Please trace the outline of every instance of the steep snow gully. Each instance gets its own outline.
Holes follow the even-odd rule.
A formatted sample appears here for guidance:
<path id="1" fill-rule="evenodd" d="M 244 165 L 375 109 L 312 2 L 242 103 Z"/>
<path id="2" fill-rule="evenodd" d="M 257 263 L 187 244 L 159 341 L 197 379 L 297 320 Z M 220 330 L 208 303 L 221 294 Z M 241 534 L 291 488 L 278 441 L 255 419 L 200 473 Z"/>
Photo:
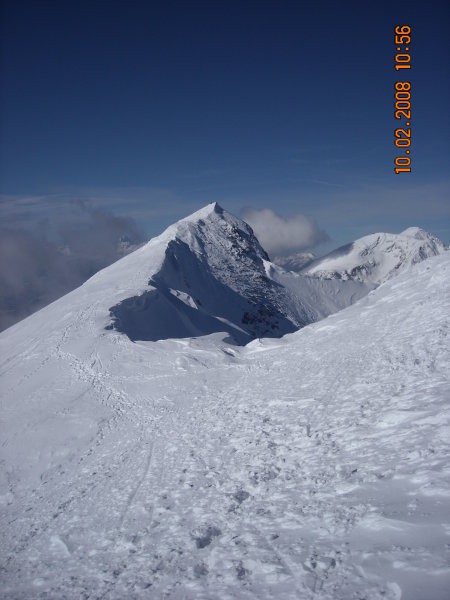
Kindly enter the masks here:
<path id="1" fill-rule="evenodd" d="M 240 295 L 240 311 L 257 310 L 253 292 L 266 285 L 272 303 L 289 320 L 312 315 L 315 293 L 321 299 L 323 279 L 311 277 L 307 295 L 312 307 L 306 309 L 295 294 L 305 276 L 294 276 L 286 286 L 288 275 L 252 246 L 244 252 L 250 275 L 243 290 L 233 265 L 219 273 L 221 254 L 198 236 L 197 217 L 180 222 L 149 244 L 96 275 L 83 286 L 1 334 L 1 534 L 0 597 L 6 600 L 296 600 L 448 600 L 450 585 L 449 445 L 450 423 L 449 343 L 450 253 L 444 252 L 409 268 L 368 293 L 355 304 L 284 337 L 256 339 L 242 346 L 233 343 L 237 331 L 250 338 L 257 332 L 238 323 L 243 312 L 216 313 L 218 282 Z M 108 308 L 161 287 L 190 308 L 199 307 L 230 325 L 202 336 L 154 341 L 121 334 Z M 187 283 L 165 253 L 174 237 L 181 241 L 174 254 L 182 261 L 198 247 L 193 261 L 206 261 L 208 275 L 190 270 Z M 244 243 L 237 232 L 235 256 L 224 243 L 223 253 L 232 264 Z M 197 291 L 208 285 L 211 293 L 200 299 Z M 189 315 L 185 331 L 193 325 Z"/>

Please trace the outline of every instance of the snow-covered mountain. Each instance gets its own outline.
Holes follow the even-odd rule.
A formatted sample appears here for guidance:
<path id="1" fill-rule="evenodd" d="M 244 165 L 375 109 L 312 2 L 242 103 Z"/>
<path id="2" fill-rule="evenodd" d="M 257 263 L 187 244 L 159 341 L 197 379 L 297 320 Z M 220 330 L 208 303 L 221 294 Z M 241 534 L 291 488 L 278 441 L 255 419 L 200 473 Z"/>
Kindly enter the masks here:
<path id="1" fill-rule="evenodd" d="M 251 600 L 344 600 L 362 598 L 397 600 L 446 600 L 450 583 L 447 559 L 450 526 L 447 507 L 450 477 L 448 469 L 450 418 L 449 348 L 450 252 L 419 263 L 341 311 L 281 339 L 256 339 L 242 347 L 230 342 L 240 328 L 250 339 L 252 323 L 238 323 L 233 312 L 213 313 L 236 298 L 242 309 L 258 311 L 262 288 L 269 304 L 287 319 L 324 314 L 352 302 L 369 288 L 360 282 L 320 279 L 287 273 L 269 262 L 248 228 L 213 204 L 167 229 L 161 236 L 94 276 L 81 287 L 0 334 L 1 441 L 0 446 L 0 568 L 3 600 L 67 599 L 148 600 L 246 599 Z M 200 321 L 199 314 L 217 318 L 223 327 L 200 337 L 151 340 L 156 328 L 134 337 L 132 326 L 145 325 L 131 309 L 148 315 L 146 294 L 155 294 L 165 339 L 167 322 L 178 318 L 187 333 Z"/>
<path id="2" fill-rule="evenodd" d="M 256 337 L 278 337 L 318 320 L 351 304 L 368 292 L 369 288 L 360 282 L 346 281 L 319 281 L 285 271 L 271 262 L 248 224 L 223 210 L 217 203 L 212 203 L 171 226 L 161 235 L 134 254 L 128 265 L 130 273 L 145 261 L 146 276 L 136 275 L 135 293 L 109 307 L 112 322 L 106 327 L 125 333 L 133 340 L 152 340 L 188 337 L 226 331 L 236 343 L 246 343 Z M 113 265 L 107 272 L 109 281 L 113 282 L 123 277 Z"/>
<path id="3" fill-rule="evenodd" d="M 173 224 L 159 236 L 92 277 L 83 285 L 58 301 L 50 312 L 54 317 L 56 313 L 70 315 L 65 322 L 71 322 L 74 306 L 79 314 L 89 312 L 89 305 L 96 305 L 96 327 L 98 331 L 117 331 L 125 334 L 132 340 L 152 341 L 206 335 L 218 332 L 226 333 L 234 343 L 243 344 L 257 337 L 278 337 L 321 319 L 352 304 L 374 287 L 374 274 L 379 277 L 380 269 L 391 263 L 392 245 L 375 244 L 376 249 L 368 253 L 364 239 L 354 243 L 346 262 L 358 260 L 360 254 L 366 256 L 366 264 L 358 269 L 355 277 L 345 274 L 317 271 L 318 265 L 327 264 L 327 258 L 316 261 L 300 275 L 272 263 L 247 224 L 222 209 L 216 202 Z M 420 249 L 408 256 L 409 264 L 427 256 L 430 248 Z M 368 268 L 374 261 L 372 255 L 377 256 L 373 272 Z M 436 252 L 441 247 L 436 239 Z M 365 277 L 357 276 L 364 271 Z M 355 248 L 362 248 L 360 253 Z"/>
<path id="4" fill-rule="evenodd" d="M 341 247 L 320 258 L 313 261 L 300 271 L 301 273 L 323 279 L 335 279 L 359 281 L 371 285 L 378 285 L 413 265 L 427 258 L 440 254 L 446 250 L 444 244 L 436 237 L 417 227 L 411 227 L 399 234 L 378 233 L 363 237 L 350 244 Z"/>
<path id="5" fill-rule="evenodd" d="M 321 282 L 287 273 L 271 263 L 248 225 L 213 203 L 172 225 L 163 233 L 132 253 L 99 272 L 78 288 L 44 309 L 57 329 L 61 327 L 73 327 L 73 321 L 83 319 L 82 315 L 92 315 L 92 326 L 98 334 L 114 330 L 125 334 L 132 340 L 152 341 L 205 335 L 217 332 L 225 333 L 236 343 L 246 343 L 255 337 L 280 336 L 339 310 L 367 293 L 366 287 L 352 282 Z M 33 328 L 33 323 L 43 322 L 40 316 L 35 321 L 32 316 L 23 323 L 19 323 L 17 327 Z"/>
<path id="6" fill-rule="evenodd" d="M 141 257 L 147 259 L 148 275 L 135 295 L 128 297 L 110 308 L 112 327 L 127 334 L 132 339 L 151 340 L 209 334 L 216 331 L 226 331 L 239 341 L 248 341 L 254 337 L 280 335 L 293 331 L 305 323 L 304 316 L 291 304 L 283 288 L 267 276 L 265 267 L 268 257 L 247 224 L 223 210 L 218 204 L 214 203 L 178 222 L 144 248 Z"/>

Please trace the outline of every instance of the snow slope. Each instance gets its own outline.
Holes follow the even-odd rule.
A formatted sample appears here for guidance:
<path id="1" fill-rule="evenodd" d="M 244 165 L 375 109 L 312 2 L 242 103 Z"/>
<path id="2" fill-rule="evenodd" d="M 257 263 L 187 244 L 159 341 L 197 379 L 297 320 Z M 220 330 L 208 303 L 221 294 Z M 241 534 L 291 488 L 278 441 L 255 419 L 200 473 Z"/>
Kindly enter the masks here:
<path id="1" fill-rule="evenodd" d="M 230 346 L 219 333 L 195 339 L 132 342 L 125 334 L 103 328 L 109 323 L 106 307 L 134 294 L 149 276 L 148 259 L 156 245 L 155 241 L 95 276 L 85 285 L 0 335 L 2 404 L 1 485 L 1 598 L 8 599 L 210 600 L 214 599 L 301 600 L 445 600 L 450 587 L 449 556 L 449 353 L 450 253 L 426 260 L 344 310 L 282 339 L 254 341 L 244 347 Z"/>
<path id="2" fill-rule="evenodd" d="M 374 287 L 425 259 L 442 253 L 446 250 L 444 245 L 439 239 L 427 232 L 417 227 L 411 227 L 399 234 L 378 233 L 363 237 L 350 244 L 341 247 L 321 258 L 316 259 L 301 270 L 302 274 L 324 279 L 352 280 L 361 282 Z"/>

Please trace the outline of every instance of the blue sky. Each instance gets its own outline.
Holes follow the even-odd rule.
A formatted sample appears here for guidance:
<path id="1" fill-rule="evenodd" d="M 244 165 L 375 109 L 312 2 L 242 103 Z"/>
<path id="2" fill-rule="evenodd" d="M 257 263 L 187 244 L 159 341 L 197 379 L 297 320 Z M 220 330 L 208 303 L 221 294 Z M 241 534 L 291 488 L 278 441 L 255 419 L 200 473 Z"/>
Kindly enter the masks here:
<path id="1" fill-rule="evenodd" d="M 19 219 L 42 219 L 44 212 L 67 206 L 79 197 L 105 210 L 135 218 L 148 235 L 158 234 L 164 226 L 214 200 L 237 215 L 247 208 L 269 208 L 286 217 L 300 213 L 313 218 L 330 237 L 332 247 L 373 231 L 399 231 L 413 224 L 424 227 L 450 243 L 449 187 L 449 10 L 446 2 L 319 2 L 314 6 L 296 1 L 201 2 L 111 1 L 5 1 L 2 15 L 1 184 L 4 207 L 28 205 L 27 211 L 15 211 Z M 393 26 L 406 23 L 412 27 L 412 69 L 408 78 L 412 83 L 412 174 L 394 175 L 394 81 L 406 79 L 394 70 Z"/>

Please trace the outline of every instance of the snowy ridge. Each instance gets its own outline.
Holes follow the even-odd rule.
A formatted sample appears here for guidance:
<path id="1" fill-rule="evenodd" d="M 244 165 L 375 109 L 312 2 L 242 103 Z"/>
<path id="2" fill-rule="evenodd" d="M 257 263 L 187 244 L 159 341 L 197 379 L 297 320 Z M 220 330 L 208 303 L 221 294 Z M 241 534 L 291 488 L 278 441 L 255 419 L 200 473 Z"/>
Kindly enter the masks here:
<path id="1" fill-rule="evenodd" d="M 440 254 L 446 250 L 444 245 L 439 239 L 427 232 L 417 227 L 411 227 L 399 234 L 378 233 L 363 237 L 350 244 L 341 247 L 321 258 L 315 260 L 302 269 L 301 273 L 323 279 L 335 279 L 359 281 L 371 285 L 379 285 L 385 281 L 425 259 Z"/>
<path id="2" fill-rule="evenodd" d="M 257 339 L 244 346 L 230 345 L 220 331 L 198 338 L 133 342 L 120 331 L 104 329 L 111 324 L 108 309 L 146 290 L 160 272 L 166 282 L 181 282 L 179 272 L 166 264 L 175 240 L 175 256 L 186 250 L 207 258 L 207 273 L 223 264 L 213 238 L 200 243 L 197 217 L 180 223 L 94 277 L 83 286 L 0 334 L 1 415 L 0 530 L 2 597 L 6 600 L 62 599 L 155 600 L 241 599 L 248 600 L 344 600 L 363 598 L 374 600 L 447 600 L 450 581 L 448 565 L 450 473 L 448 467 L 450 420 L 449 340 L 450 318 L 450 254 L 446 252 L 413 266 L 337 314 L 278 339 Z M 313 295 L 334 289 L 336 298 L 365 284 L 352 281 L 342 282 L 291 275 L 269 262 L 252 244 L 245 259 L 292 300 L 297 292 L 310 299 L 301 309 L 314 312 Z M 216 219 L 225 230 L 234 225 L 209 209 L 199 220 Z M 239 233 L 238 250 L 250 238 Z"/>

